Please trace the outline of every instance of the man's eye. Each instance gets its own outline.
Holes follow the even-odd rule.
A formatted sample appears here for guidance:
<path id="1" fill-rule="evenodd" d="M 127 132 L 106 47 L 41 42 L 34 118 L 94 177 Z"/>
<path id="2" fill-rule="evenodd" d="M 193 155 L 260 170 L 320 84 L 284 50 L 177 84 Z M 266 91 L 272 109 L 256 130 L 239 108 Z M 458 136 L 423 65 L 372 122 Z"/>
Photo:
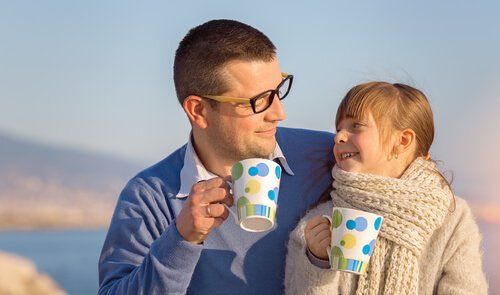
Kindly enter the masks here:
<path id="1" fill-rule="evenodd" d="M 237 103 L 237 107 L 242 108 L 251 108 L 251 104 L 249 103 Z"/>
<path id="2" fill-rule="evenodd" d="M 266 95 L 264 95 L 260 97 L 255 100 L 255 105 L 257 106 L 265 103 L 267 100 L 269 96 L 267 93 Z"/>

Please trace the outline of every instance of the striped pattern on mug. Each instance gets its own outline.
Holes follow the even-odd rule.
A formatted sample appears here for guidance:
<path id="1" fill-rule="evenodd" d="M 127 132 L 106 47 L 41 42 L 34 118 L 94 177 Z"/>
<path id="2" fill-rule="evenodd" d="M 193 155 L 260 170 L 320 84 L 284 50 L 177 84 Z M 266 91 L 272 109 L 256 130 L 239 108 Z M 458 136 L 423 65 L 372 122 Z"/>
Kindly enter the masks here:
<path id="1" fill-rule="evenodd" d="M 364 274 L 366 270 L 368 263 L 367 261 L 363 261 L 354 259 L 345 258 L 341 256 L 333 256 L 331 259 L 331 265 L 333 269 L 342 270 L 351 272 L 359 274 Z"/>
<path id="2" fill-rule="evenodd" d="M 247 217 L 254 216 L 260 216 L 268 218 L 274 221 L 276 210 L 277 209 L 269 206 L 258 204 L 244 204 L 246 205 L 239 206 L 238 209 L 238 214 L 239 220 L 243 220 Z"/>

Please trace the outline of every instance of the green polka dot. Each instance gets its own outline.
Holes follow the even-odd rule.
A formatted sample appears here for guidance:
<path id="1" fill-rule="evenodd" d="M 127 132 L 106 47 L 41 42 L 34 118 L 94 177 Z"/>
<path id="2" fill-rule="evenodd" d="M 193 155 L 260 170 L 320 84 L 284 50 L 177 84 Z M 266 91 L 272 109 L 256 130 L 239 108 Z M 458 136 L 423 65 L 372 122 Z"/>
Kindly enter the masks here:
<path id="1" fill-rule="evenodd" d="M 238 162 L 239 163 L 234 164 L 231 170 L 232 180 L 235 181 L 241 177 L 243 173 L 243 166 L 242 164 Z"/>
<path id="2" fill-rule="evenodd" d="M 333 248 L 332 246 L 331 253 L 332 257 L 342 257 L 344 256 L 342 251 L 339 247 L 335 246 Z"/>
<path id="3" fill-rule="evenodd" d="M 334 228 L 338 228 L 342 223 L 342 214 L 339 209 L 338 211 L 337 208 L 335 211 L 334 209 L 332 220 L 332 227 Z"/>
<path id="4" fill-rule="evenodd" d="M 238 197 L 237 206 L 239 208 L 246 205 L 247 204 L 251 203 L 250 202 L 246 197 L 243 196 L 239 198 Z"/>

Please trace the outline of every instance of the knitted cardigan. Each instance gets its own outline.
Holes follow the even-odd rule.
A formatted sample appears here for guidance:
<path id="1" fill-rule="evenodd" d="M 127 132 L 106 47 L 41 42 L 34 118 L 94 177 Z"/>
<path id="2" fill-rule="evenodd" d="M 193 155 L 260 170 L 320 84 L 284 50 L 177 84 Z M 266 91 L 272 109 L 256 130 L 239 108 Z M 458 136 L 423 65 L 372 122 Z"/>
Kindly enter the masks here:
<path id="1" fill-rule="evenodd" d="M 480 246 L 481 239 L 478 228 L 467 204 L 463 199 L 456 197 L 456 209 L 452 212 L 448 212 L 441 227 L 436 230 L 424 248 L 418 262 L 419 268 L 419 279 L 418 294 L 487 294 L 487 284 L 482 268 Z M 291 234 L 288 246 L 288 254 L 286 259 L 285 282 L 285 294 L 336 294 L 351 295 L 356 293 L 358 279 L 359 275 L 319 268 L 311 264 L 306 254 L 306 244 L 304 234 L 304 229 L 308 220 L 317 215 L 330 214 L 333 206 L 331 202 L 327 202 L 308 212 Z"/>

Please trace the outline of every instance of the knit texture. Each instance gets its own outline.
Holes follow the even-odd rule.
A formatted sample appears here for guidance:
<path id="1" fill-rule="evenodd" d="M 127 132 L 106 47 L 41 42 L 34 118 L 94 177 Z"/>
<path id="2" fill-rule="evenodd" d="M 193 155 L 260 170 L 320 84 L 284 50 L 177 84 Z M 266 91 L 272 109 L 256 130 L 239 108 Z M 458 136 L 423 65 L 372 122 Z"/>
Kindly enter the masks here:
<path id="1" fill-rule="evenodd" d="M 346 172 L 336 166 L 332 170 L 334 190 L 330 193 L 335 207 L 353 208 L 382 215 L 384 219 L 367 271 L 364 275 L 359 276 L 356 294 L 417 294 L 419 286 L 419 257 L 434 231 L 441 226 L 446 215 L 453 196 L 446 183 L 440 175 L 436 166 L 433 161 L 427 161 L 420 157 L 413 161 L 400 179 L 362 173 Z"/>

